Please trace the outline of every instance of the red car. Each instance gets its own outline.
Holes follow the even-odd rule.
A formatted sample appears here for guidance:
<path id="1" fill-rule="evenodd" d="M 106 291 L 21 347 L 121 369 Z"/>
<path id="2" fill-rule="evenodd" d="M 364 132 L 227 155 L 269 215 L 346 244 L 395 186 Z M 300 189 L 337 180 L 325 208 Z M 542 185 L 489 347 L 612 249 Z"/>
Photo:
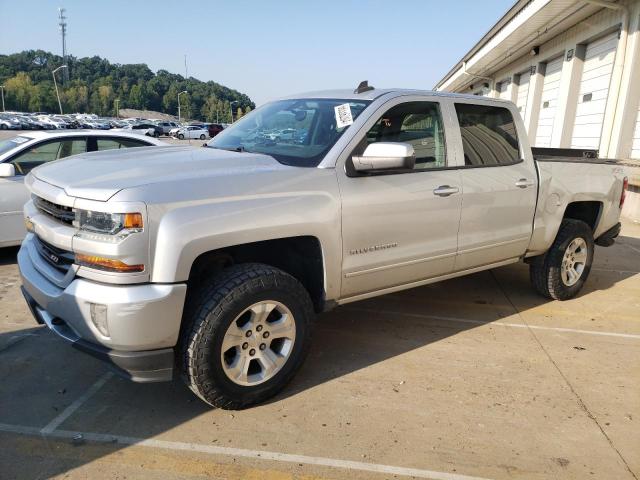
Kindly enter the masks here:
<path id="1" fill-rule="evenodd" d="M 217 124 L 210 124 L 209 123 L 208 128 L 209 137 L 212 138 L 214 137 L 224 129 L 223 125 Z"/>

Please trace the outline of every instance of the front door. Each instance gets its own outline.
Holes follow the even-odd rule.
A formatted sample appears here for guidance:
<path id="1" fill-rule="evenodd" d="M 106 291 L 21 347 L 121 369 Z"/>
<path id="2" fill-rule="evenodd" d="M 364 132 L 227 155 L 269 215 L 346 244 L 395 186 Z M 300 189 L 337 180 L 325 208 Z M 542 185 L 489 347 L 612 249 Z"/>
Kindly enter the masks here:
<path id="1" fill-rule="evenodd" d="M 449 273 L 453 270 L 457 246 L 457 237 L 462 196 L 462 188 L 459 169 L 449 169 L 441 105 L 436 101 L 420 101 L 400 102 L 396 100 L 375 122 L 362 138 L 352 155 L 360 155 L 368 144 L 379 142 L 399 142 L 412 144 L 416 153 L 416 164 L 413 170 L 362 175 L 349 168 L 351 156 L 347 159 L 345 171 L 338 171 L 342 200 L 343 268 L 342 297 L 348 297 L 411 283 Z"/>

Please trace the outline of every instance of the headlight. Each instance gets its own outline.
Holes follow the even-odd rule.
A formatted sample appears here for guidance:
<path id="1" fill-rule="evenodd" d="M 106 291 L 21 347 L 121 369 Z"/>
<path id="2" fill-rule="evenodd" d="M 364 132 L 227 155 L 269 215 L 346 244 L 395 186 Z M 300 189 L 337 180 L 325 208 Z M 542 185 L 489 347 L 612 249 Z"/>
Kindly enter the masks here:
<path id="1" fill-rule="evenodd" d="M 126 236 L 129 234 L 143 231 L 143 221 L 141 213 L 107 213 L 76 209 L 75 214 L 75 218 L 74 225 L 82 231 L 105 235 L 111 235 Z"/>

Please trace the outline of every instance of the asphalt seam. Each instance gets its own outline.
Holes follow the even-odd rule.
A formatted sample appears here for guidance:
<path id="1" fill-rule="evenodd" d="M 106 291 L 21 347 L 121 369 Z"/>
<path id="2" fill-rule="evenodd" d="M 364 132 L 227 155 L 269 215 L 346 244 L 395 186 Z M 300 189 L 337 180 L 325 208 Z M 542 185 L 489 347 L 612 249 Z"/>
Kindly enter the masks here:
<path id="1" fill-rule="evenodd" d="M 638 478 L 629 465 L 624 457 L 614 444 L 612 440 L 607 434 L 597 419 L 589 409 L 586 404 L 562 370 L 552 357 L 548 351 L 541 342 L 533 330 L 530 327 L 528 330 L 535 341 L 562 378 L 577 400 L 579 406 L 587 416 L 593 421 L 607 441 L 612 449 L 617 455 L 633 478 L 638 480 Z M 506 292 L 492 270 L 490 272 L 496 284 L 504 296 L 511 305 L 517 316 L 529 327 L 528 324 Z"/>

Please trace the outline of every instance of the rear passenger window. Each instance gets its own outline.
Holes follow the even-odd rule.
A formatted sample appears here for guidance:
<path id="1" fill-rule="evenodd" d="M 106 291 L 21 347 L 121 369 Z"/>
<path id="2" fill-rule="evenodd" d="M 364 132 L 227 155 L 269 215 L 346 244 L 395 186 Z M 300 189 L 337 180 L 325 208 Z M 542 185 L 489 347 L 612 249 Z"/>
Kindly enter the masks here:
<path id="1" fill-rule="evenodd" d="M 389 109 L 367 133 L 366 140 L 367 144 L 379 142 L 395 142 L 408 143 L 413 146 L 416 157 L 415 169 L 441 168 L 446 166 L 446 157 L 444 131 L 440 111 L 439 104 L 434 102 L 406 102 Z"/>
<path id="2" fill-rule="evenodd" d="M 109 139 L 103 138 L 97 138 L 97 150 L 100 151 L 114 149 L 135 147 L 148 146 L 150 145 L 137 140 L 132 139 L 122 138 Z"/>
<path id="3" fill-rule="evenodd" d="M 493 106 L 466 104 L 455 104 L 462 137 L 465 161 L 465 165 L 472 166 L 489 166 L 514 164 L 520 161 L 519 147 L 515 124 L 511 113 L 507 108 Z"/>

